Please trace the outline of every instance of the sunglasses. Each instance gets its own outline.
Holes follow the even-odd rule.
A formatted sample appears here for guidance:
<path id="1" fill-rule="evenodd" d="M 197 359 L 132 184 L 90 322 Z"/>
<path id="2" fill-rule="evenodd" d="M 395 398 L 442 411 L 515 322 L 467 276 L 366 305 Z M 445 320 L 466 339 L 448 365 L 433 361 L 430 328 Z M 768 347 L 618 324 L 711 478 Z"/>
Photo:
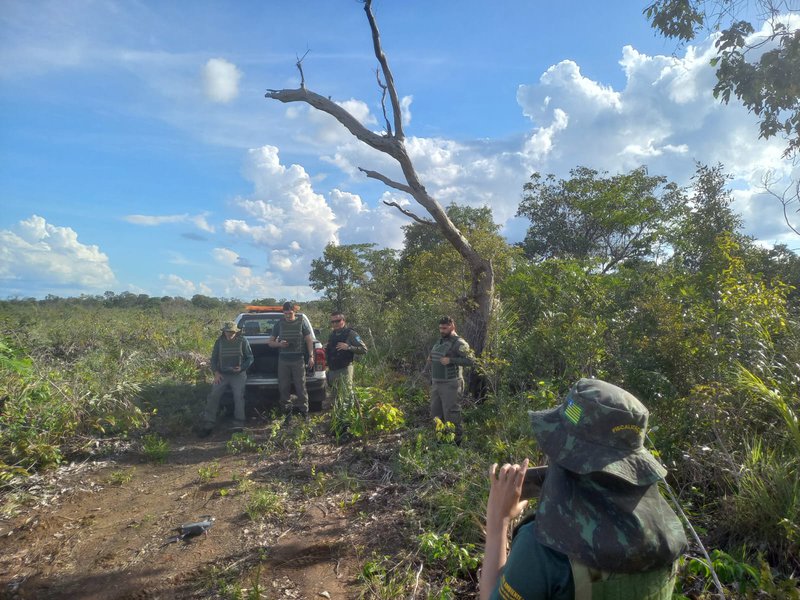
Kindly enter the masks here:
<path id="1" fill-rule="evenodd" d="M 341 322 L 343 319 L 339 318 L 341 319 L 334 319 L 330 320 L 330 323 L 333 324 Z"/>

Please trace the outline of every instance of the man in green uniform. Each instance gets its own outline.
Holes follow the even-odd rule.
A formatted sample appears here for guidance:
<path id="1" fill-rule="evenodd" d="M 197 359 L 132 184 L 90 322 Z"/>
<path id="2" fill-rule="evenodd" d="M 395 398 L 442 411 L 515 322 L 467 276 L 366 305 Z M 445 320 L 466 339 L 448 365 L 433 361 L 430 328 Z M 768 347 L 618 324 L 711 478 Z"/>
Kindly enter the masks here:
<path id="1" fill-rule="evenodd" d="M 618 387 L 599 380 L 581 379 L 573 386 L 562 405 L 550 410 L 529 413 L 534 434 L 542 451 L 550 458 L 535 517 L 519 526 L 509 555 L 506 550 L 509 523 L 523 511 L 528 501 L 519 501 L 528 461 L 518 465 L 504 465 L 498 472 L 496 463 L 490 470 L 490 492 L 487 509 L 485 554 L 480 581 L 480 600 L 584 600 L 612 598 L 619 600 L 671 600 L 675 579 L 676 561 L 688 545 L 680 521 L 659 493 L 658 484 L 667 471 L 643 446 L 649 411 L 632 395 Z"/>
<path id="2" fill-rule="evenodd" d="M 472 352 L 467 342 L 457 335 L 455 331 L 455 323 L 451 316 L 444 316 L 439 321 L 439 332 L 441 337 L 434 345 L 428 357 L 431 368 L 431 376 L 432 380 L 430 409 L 431 417 L 454 425 L 456 443 L 460 443 L 462 435 L 461 397 L 464 389 L 464 381 L 462 375 L 462 368 L 473 364 Z"/>
<path id="3" fill-rule="evenodd" d="M 290 302 L 284 302 L 283 307 L 284 318 L 274 325 L 268 345 L 280 349 L 278 364 L 278 381 L 281 407 L 288 420 L 295 413 L 307 418 L 308 412 L 308 397 L 305 381 L 305 375 L 306 365 L 304 359 L 304 345 L 308 355 L 308 368 L 313 368 L 314 362 L 313 334 L 305 319 L 296 317 L 294 304 Z M 293 386 L 297 398 L 293 406 L 291 402 L 290 395 Z"/>
<path id="4" fill-rule="evenodd" d="M 338 311 L 333 311 L 330 317 L 330 322 L 332 329 L 326 348 L 326 356 L 329 367 L 327 374 L 328 387 L 333 391 L 335 402 L 344 400 L 352 403 L 353 391 L 353 361 L 356 354 L 362 355 L 367 353 L 367 347 L 357 333 L 347 326 L 344 314 Z"/>
<path id="5" fill-rule="evenodd" d="M 220 335 L 213 347 L 210 365 L 214 374 L 213 387 L 208 397 L 199 433 L 203 438 L 211 433 L 216 422 L 220 399 L 228 386 L 232 390 L 234 402 L 234 430 L 239 430 L 244 426 L 245 418 L 245 402 L 244 395 L 247 376 L 246 372 L 254 360 L 253 354 L 249 343 L 235 323 L 230 321 L 224 324 Z"/>

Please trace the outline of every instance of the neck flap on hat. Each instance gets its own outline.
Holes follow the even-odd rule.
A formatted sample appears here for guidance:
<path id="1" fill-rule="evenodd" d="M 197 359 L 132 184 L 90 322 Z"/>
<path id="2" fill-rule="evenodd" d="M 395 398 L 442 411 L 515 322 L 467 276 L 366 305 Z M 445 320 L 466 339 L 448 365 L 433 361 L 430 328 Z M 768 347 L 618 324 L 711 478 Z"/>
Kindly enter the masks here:
<path id="1" fill-rule="evenodd" d="M 626 573 L 642 572 L 671 565 L 684 550 L 687 544 L 683 529 L 677 516 L 661 496 L 657 485 L 636 486 L 611 475 L 600 473 L 579 475 L 562 468 L 556 464 L 551 464 L 543 487 L 541 499 L 538 506 L 536 536 L 542 544 L 567 555 L 590 567 L 607 571 Z"/>

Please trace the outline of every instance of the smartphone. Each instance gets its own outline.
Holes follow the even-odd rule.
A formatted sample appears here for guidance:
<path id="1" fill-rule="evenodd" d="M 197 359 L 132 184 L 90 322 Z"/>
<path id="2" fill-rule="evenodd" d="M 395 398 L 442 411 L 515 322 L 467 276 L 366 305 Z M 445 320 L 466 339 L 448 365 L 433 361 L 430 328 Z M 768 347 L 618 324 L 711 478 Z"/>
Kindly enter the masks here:
<path id="1" fill-rule="evenodd" d="M 547 466 L 538 466 L 536 467 L 531 467 L 527 469 L 523 482 L 521 494 L 521 499 L 531 499 L 540 495 L 542 486 L 547 472 Z"/>

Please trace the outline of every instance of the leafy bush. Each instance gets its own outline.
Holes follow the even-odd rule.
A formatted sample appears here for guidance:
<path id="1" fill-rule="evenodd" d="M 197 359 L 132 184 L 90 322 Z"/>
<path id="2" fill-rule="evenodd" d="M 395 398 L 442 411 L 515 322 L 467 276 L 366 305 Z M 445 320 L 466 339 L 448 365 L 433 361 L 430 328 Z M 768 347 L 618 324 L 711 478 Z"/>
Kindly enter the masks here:
<path id="1" fill-rule="evenodd" d="M 338 395 L 334 402 L 331 417 L 331 429 L 337 439 L 346 433 L 356 438 L 367 437 L 374 434 L 390 432 L 400 429 L 405 425 L 404 411 L 394 404 L 394 394 L 393 390 L 380 389 L 376 387 L 355 387 L 353 398 L 348 398 L 344 395 Z"/>
<path id="2" fill-rule="evenodd" d="M 264 488 L 260 488 L 252 491 L 248 499 L 246 507 L 246 512 L 252 521 L 259 520 L 281 515 L 285 512 L 284 505 L 285 500 L 282 496 L 271 490 Z"/>
<path id="3" fill-rule="evenodd" d="M 164 463 L 169 453 L 169 443 L 159 435 L 154 433 L 143 435 L 142 442 L 142 451 L 148 461 L 158 463 Z"/>
<path id="4" fill-rule="evenodd" d="M 428 564 L 439 564 L 447 574 L 454 576 L 461 575 L 478 568 L 479 560 L 475 545 L 471 544 L 460 546 L 452 541 L 449 532 L 441 535 L 432 532 L 427 532 L 419 536 L 419 546 L 420 552 Z"/>

